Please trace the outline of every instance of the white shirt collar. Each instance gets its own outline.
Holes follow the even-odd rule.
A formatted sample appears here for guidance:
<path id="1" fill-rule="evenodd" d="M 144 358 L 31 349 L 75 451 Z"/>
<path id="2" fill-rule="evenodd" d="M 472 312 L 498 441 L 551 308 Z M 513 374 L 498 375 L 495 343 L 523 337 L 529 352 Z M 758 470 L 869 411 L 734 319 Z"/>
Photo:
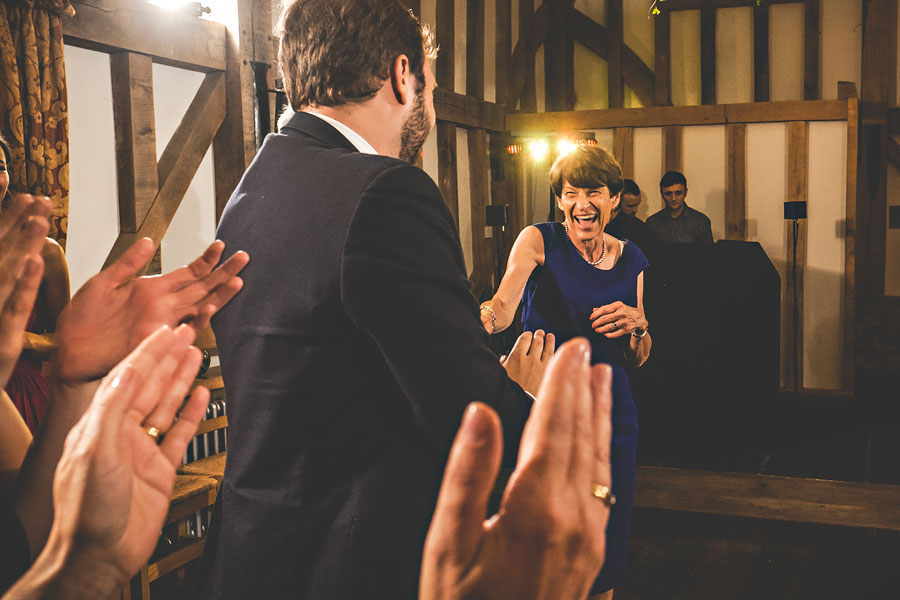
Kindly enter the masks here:
<path id="1" fill-rule="evenodd" d="M 306 112 L 319 118 L 331 125 L 341 133 L 359 152 L 369 154 L 379 154 L 364 138 L 352 129 L 343 123 L 337 120 L 319 113 L 307 110 Z"/>

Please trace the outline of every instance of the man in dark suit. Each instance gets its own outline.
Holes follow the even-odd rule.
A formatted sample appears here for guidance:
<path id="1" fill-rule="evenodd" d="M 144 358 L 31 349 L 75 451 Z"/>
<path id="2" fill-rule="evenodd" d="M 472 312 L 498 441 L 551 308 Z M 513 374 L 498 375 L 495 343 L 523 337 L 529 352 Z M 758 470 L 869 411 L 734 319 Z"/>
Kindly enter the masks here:
<path id="1" fill-rule="evenodd" d="M 551 336 L 523 337 L 503 368 L 489 349 L 476 304 L 470 293 L 458 233 L 436 185 L 422 170 L 410 164 L 434 122 L 431 35 L 397 0 L 295 0 L 282 15 L 279 59 L 293 113 L 282 120 L 281 133 L 268 137 L 225 208 L 217 234 L 231 248 L 242 248 L 254 258 L 242 274 L 245 288 L 213 322 L 228 396 L 228 461 L 201 568 L 201 598 L 414 598 L 422 547 L 450 444 L 468 402 L 486 401 L 499 413 L 504 428 L 506 460 L 512 459 L 532 402 L 523 387 L 534 394 L 554 345 Z"/>

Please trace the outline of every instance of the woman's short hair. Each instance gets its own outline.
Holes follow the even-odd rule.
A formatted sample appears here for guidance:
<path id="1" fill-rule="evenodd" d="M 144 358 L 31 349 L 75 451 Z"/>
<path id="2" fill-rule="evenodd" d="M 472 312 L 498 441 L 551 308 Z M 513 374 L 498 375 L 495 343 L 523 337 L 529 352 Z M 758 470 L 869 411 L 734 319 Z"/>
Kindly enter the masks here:
<path id="1" fill-rule="evenodd" d="M 623 177 L 621 167 L 611 153 L 603 147 L 595 146 L 579 146 L 570 152 L 557 158 L 549 172 L 551 189 L 556 196 L 560 197 L 565 183 L 578 188 L 593 189 L 606 186 L 611 196 L 616 196 L 623 188 Z"/>
<path id="2" fill-rule="evenodd" d="M 11 160 L 11 152 L 10 147 L 8 143 L 2 133 L 0 133 L 0 149 L 2 149 L 7 167 L 8 170 Z"/>
<path id="3" fill-rule="evenodd" d="M 437 57 L 432 31 L 396 0 L 292 0 L 283 11 L 278 28 L 280 39 L 278 59 L 288 100 L 295 112 L 312 105 L 335 106 L 353 102 L 363 102 L 372 98 L 390 75 L 390 68 L 394 60 L 403 53 L 408 57 L 411 71 L 416 77 L 419 91 L 424 88 L 424 60 Z"/>

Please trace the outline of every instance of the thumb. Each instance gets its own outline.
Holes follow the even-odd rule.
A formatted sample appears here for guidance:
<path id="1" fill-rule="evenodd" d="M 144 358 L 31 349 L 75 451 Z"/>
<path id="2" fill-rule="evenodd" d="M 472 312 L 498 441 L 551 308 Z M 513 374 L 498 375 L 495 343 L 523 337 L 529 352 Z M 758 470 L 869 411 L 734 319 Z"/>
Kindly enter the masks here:
<path id="1" fill-rule="evenodd" d="M 494 410 L 482 403 L 472 403 L 467 410 L 453 444 L 445 472 L 426 546 L 438 545 L 431 550 L 462 557 L 461 565 L 469 564 L 481 538 L 489 497 L 499 470 L 502 452 L 502 436 L 499 418 Z"/>

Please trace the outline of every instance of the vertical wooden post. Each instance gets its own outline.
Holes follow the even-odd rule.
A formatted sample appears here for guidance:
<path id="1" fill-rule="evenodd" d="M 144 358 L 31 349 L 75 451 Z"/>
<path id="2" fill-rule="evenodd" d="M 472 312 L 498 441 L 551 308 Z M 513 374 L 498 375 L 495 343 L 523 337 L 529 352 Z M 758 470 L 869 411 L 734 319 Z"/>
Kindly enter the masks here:
<path id="1" fill-rule="evenodd" d="M 572 43 L 567 28 L 569 0 L 550 0 L 550 22 L 548 35 L 544 44 L 545 52 L 545 69 L 546 111 L 564 111 L 573 109 L 573 99 L 569 96 L 570 83 L 568 74 L 574 72 L 567 63 L 567 44 Z"/>
<path id="2" fill-rule="evenodd" d="M 819 100 L 819 44 L 820 34 L 819 30 L 820 0 L 805 0 L 805 26 L 804 49 L 804 100 Z"/>
<path id="3" fill-rule="evenodd" d="M 679 126 L 667 126 L 663 128 L 663 152 L 664 150 L 663 165 L 665 171 L 682 171 L 682 128 Z"/>
<path id="4" fill-rule="evenodd" d="M 438 185 L 458 227 L 459 223 L 457 155 L 457 143 L 456 126 L 452 123 L 440 122 L 436 127 L 438 158 Z M 436 2 L 436 34 L 438 43 L 442 45 L 442 50 L 438 55 L 436 67 L 437 84 L 453 91 L 455 79 L 455 60 L 454 56 L 455 34 L 455 14 L 453 1 Z"/>
<path id="5" fill-rule="evenodd" d="M 527 112 L 537 112 L 537 107 L 534 54 L 536 49 L 531 46 L 532 31 L 534 20 L 534 0 L 519 0 L 519 43 L 525 43 L 525 83 L 520 102 L 521 110 Z"/>
<path id="6" fill-rule="evenodd" d="M 485 239 L 486 215 L 486 205 L 490 203 L 489 164 L 489 154 L 486 131 L 482 129 L 468 129 L 467 136 L 470 189 L 471 224 L 473 247 L 473 278 L 489 280 L 489 274 L 493 272 L 491 240 Z M 467 73 L 466 96 L 484 99 L 484 35 L 485 29 L 483 0 L 467 0 Z M 472 289 L 476 294 L 480 291 Z"/>
<path id="7" fill-rule="evenodd" d="M 746 240 L 746 163 L 745 124 L 740 123 L 726 125 L 726 173 L 725 238 L 731 240 Z"/>
<path id="8" fill-rule="evenodd" d="M 854 391 L 855 364 L 856 264 L 856 219 L 858 172 L 858 99 L 854 83 L 839 82 L 839 98 L 847 100 L 847 177 L 846 200 L 845 254 L 844 277 L 844 354 L 842 362 L 843 370 L 843 390 Z"/>
<path id="9" fill-rule="evenodd" d="M 509 103 L 509 73 L 511 58 L 511 0 L 495 0 L 495 97 L 496 103 L 505 106 Z M 507 107 L 508 111 L 514 107 Z"/>
<path id="10" fill-rule="evenodd" d="M 783 332 L 785 339 L 782 347 L 786 349 L 787 356 L 783 358 L 783 371 L 787 376 L 785 381 L 797 390 L 803 387 L 804 330 L 803 326 L 804 286 L 804 278 L 807 250 L 807 220 L 800 220 L 794 241 L 793 221 L 785 221 L 785 246 L 787 250 L 786 263 L 787 280 L 782 300 Z M 788 123 L 787 140 L 787 167 L 786 172 L 788 201 L 807 201 L 808 124 L 804 121 L 793 121 Z M 792 250 L 796 242 L 796 259 Z"/>
<path id="11" fill-rule="evenodd" d="M 670 15 L 668 9 L 663 9 L 661 13 L 654 18 L 655 34 L 655 61 L 654 102 L 656 106 L 669 106 L 671 102 L 670 77 Z"/>
<path id="12" fill-rule="evenodd" d="M 133 233 L 137 232 L 148 212 L 158 191 L 158 181 L 153 97 L 152 60 L 149 56 L 127 52 L 115 52 L 110 54 L 110 59 L 116 151 L 116 167 L 120 231 Z"/>
<path id="13" fill-rule="evenodd" d="M 622 58 L 624 42 L 623 38 L 624 30 L 623 4 L 622 0 L 607 0 L 607 21 L 606 28 L 608 39 L 608 94 L 609 108 L 624 108 L 624 80 L 622 70 Z"/>
<path id="14" fill-rule="evenodd" d="M 633 178 L 634 174 L 634 153 L 633 128 L 629 127 L 621 127 L 615 129 L 614 136 L 614 155 L 622 168 L 624 177 L 629 178 Z"/>
<path id="15" fill-rule="evenodd" d="M 711 7 L 701 8 L 701 104 L 716 104 L 716 7 Z"/>
<path id="16" fill-rule="evenodd" d="M 769 9 L 768 4 L 761 4 L 753 8 L 754 14 L 754 102 L 768 102 L 770 95 L 769 46 Z"/>

